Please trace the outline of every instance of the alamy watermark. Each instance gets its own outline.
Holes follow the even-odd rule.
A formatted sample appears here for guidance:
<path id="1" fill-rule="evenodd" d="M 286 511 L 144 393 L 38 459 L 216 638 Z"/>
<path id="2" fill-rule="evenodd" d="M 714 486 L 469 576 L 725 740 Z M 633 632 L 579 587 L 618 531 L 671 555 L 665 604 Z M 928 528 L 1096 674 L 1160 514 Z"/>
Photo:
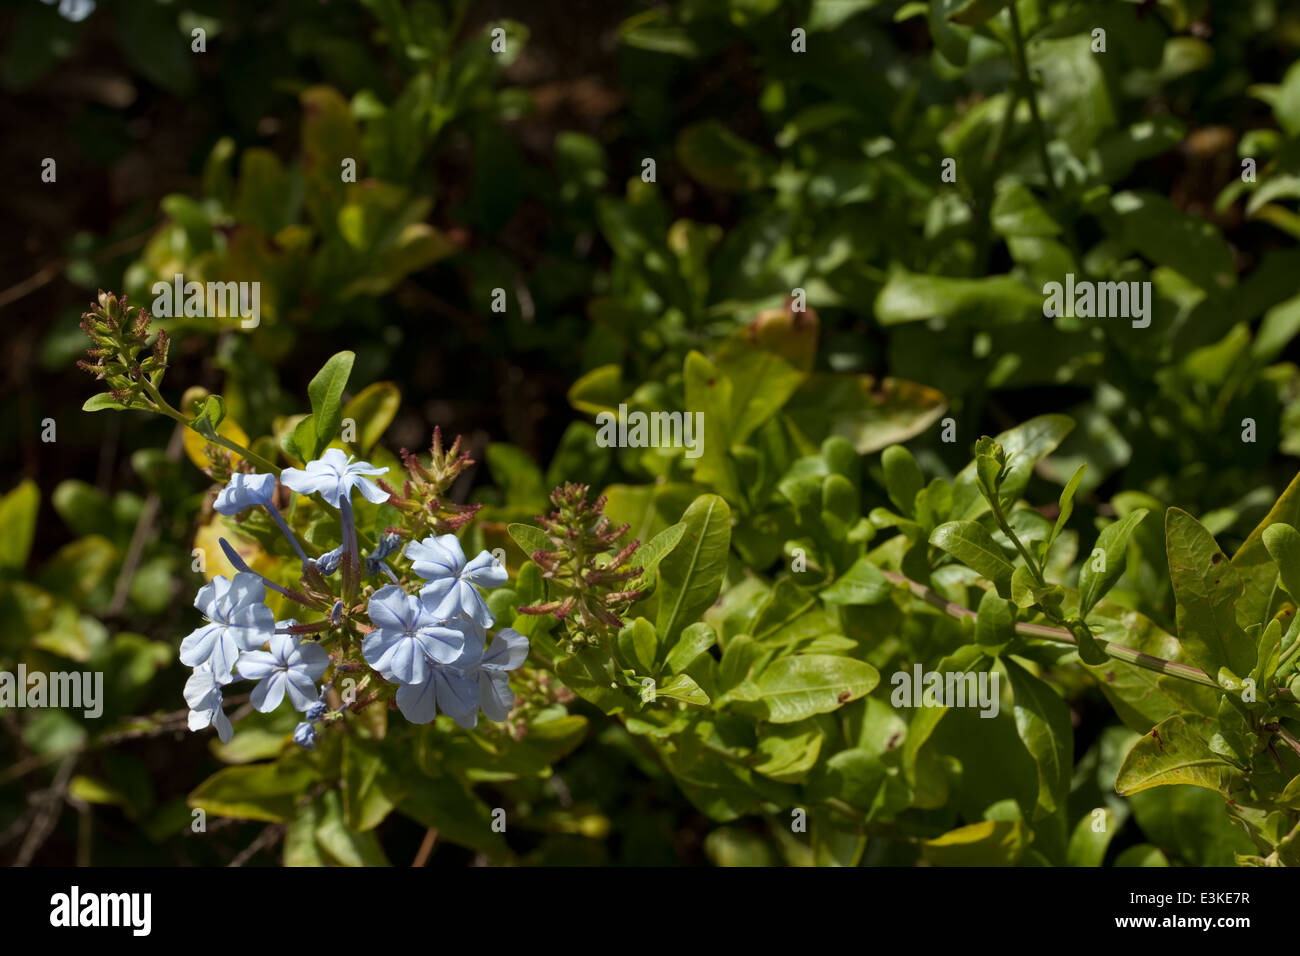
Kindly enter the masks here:
<path id="1" fill-rule="evenodd" d="M 918 662 L 910 671 L 896 671 L 890 680 L 894 687 L 890 700 L 895 708 L 914 707 L 979 707 L 981 718 L 996 717 L 1000 710 L 999 675 L 998 671 L 970 672 L 951 671 L 946 673 L 934 671 L 926 672 Z"/>
<path id="2" fill-rule="evenodd" d="M 166 318 L 179 316 L 225 318 L 238 316 L 244 329 L 256 328 L 260 323 L 260 281 L 201 282 L 184 280 L 184 275 L 177 273 L 171 283 L 161 280 L 154 283 L 150 291 L 155 297 L 150 310 L 153 315 Z"/>
<path id="3" fill-rule="evenodd" d="M 1132 319 L 1132 328 L 1144 328 L 1149 327 L 1152 298 L 1151 281 L 1094 282 L 1087 280 L 1076 281 L 1073 273 L 1066 273 L 1065 283 L 1049 282 L 1043 286 L 1043 293 L 1046 297 L 1043 307 L 1043 315 L 1048 317 L 1061 316 L 1072 318 L 1097 318 L 1119 317 Z"/>
<path id="4" fill-rule="evenodd" d="M 73 885 L 68 893 L 57 893 L 51 896 L 50 926 L 62 928 L 93 927 L 131 927 L 134 936 L 141 937 L 151 935 L 151 894 L 147 892 L 117 893 L 82 893 L 77 885 Z"/>
<path id="5" fill-rule="evenodd" d="M 83 716 L 89 719 L 101 717 L 103 710 L 103 672 L 28 672 L 24 664 L 19 664 L 16 673 L 0 670 L 0 708 L 57 708 L 83 711 Z"/>
<path id="6" fill-rule="evenodd" d="M 704 412 L 660 412 L 628 411 L 626 404 L 619 404 L 617 414 L 607 411 L 596 414 L 597 433 L 596 440 L 599 447 L 681 447 L 685 449 L 685 458 L 698 459 L 703 451 Z"/>

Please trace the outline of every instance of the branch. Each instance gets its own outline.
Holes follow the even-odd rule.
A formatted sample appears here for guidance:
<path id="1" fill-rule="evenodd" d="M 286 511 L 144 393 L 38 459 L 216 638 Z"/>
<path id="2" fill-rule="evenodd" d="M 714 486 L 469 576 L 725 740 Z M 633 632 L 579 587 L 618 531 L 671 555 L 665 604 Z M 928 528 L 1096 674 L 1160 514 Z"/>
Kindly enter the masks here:
<path id="1" fill-rule="evenodd" d="M 1199 668 L 1153 656 L 1126 646 L 1096 638 L 1096 643 L 1111 658 L 1150 670 L 1210 687 L 1222 692 L 1224 688 L 1211 676 Z M 978 616 L 976 612 L 959 604 L 947 600 L 927 586 L 898 573 L 882 569 L 882 573 L 895 585 L 906 589 L 913 595 L 953 618 L 976 620 Z M 1077 646 L 1076 637 L 1066 629 L 1017 621 L 1015 631 L 1022 636 Z M 1279 688 L 1273 692 L 1281 700 L 1294 700 L 1288 689 Z"/>

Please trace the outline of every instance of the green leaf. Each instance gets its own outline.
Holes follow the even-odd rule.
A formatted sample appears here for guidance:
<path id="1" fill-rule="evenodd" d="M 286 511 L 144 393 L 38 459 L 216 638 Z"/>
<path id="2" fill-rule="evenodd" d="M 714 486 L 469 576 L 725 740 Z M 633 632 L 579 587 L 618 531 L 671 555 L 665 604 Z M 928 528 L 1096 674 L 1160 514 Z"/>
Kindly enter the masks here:
<path id="1" fill-rule="evenodd" d="M 999 13 L 1012 0 L 936 0 L 936 5 L 942 9 L 945 19 L 970 26 L 975 26 L 983 23 Z"/>
<path id="2" fill-rule="evenodd" d="M 543 473 L 524 451 L 508 443 L 490 443 L 486 453 L 487 463 L 497 484 L 505 494 L 507 504 L 511 507 L 536 513 L 546 508 L 547 496 Z"/>
<path id="3" fill-rule="evenodd" d="M 1137 526 L 1148 513 L 1146 509 L 1139 508 L 1100 531 L 1094 550 L 1084 560 L 1079 577 L 1079 617 L 1084 618 L 1095 605 L 1114 585 L 1124 573 L 1129 540 Z"/>
<path id="4" fill-rule="evenodd" d="M 760 699 L 766 706 L 769 720 L 774 723 L 791 723 L 819 713 L 828 713 L 870 692 L 879 682 L 879 672 L 871 664 L 851 658 L 831 655 L 808 654 L 779 657 L 767 665 L 755 680 Z"/>
<path id="5" fill-rule="evenodd" d="M 189 795 L 189 807 L 205 809 L 206 813 L 235 818 L 285 823 L 294 817 L 297 801 L 317 779 L 315 773 L 302 765 L 285 762 L 276 762 L 230 767 L 219 771 L 204 782 Z"/>
<path id="6" fill-rule="evenodd" d="M 595 416 L 603 412 L 617 413 L 618 406 L 628 395 L 622 380 L 622 366 L 617 364 L 607 364 L 594 369 L 581 376 L 570 388 L 567 396 L 570 403 L 575 409 Z"/>
<path id="7" fill-rule="evenodd" d="M 639 547 L 632 557 L 632 565 L 641 567 L 642 573 L 631 586 L 635 589 L 650 587 L 656 579 L 658 567 L 662 561 L 678 544 L 685 535 L 687 529 L 685 523 L 679 522 L 663 530 L 647 543 Z"/>
<path id="8" fill-rule="evenodd" d="M 619 680 L 620 675 L 610 654 L 604 650 L 585 648 L 557 662 L 556 672 L 563 684 L 575 693 L 598 707 L 607 714 L 616 714 L 625 710 L 629 700 Z"/>
<path id="9" fill-rule="evenodd" d="M 1238 277 L 1231 248 L 1217 229 L 1207 221 L 1182 210 L 1167 198 L 1149 192 L 1120 192 L 1111 197 L 1110 206 L 1117 223 L 1115 231 L 1153 263 L 1173 269 L 1190 282 L 1210 293 L 1217 294 L 1235 286 Z"/>
<path id="10" fill-rule="evenodd" d="M 1074 428 L 1074 421 L 1069 416 L 1045 413 L 995 436 L 996 443 L 1002 447 L 1006 460 L 1006 470 L 1000 486 L 1000 494 L 1003 500 L 1020 498 L 1027 486 L 1036 463 L 1054 450 Z M 959 474 L 955 482 L 953 514 L 963 518 L 976 518 L 989 507 L 977 489 L 977 463 L 972 461 Z"/>
<path id="11" fill-rule="evenodd" d="M 1017 861 L 1029 843 L 1029 831 L 1021 820 L 987 820 L 954 829 L 937 838 L 926 841 L 921 845 L 922 855 L 932 866 L 1009 866 Z"/>
<path id="12" fill-rule="evenodd" d="M 924 476 L 912 453 L 900 445 L 892 445 L 884 450 L 881 457 L 885 486 L 890 499 L 902 515 L 914 519 L 916 498 L 925 486 Z"/>
<path id="13" fill-rule="evenodd" d="M 923 432 L 940 418 L 947 406 L 943 394 L 930 386 L 895 378 L 878 379 L 868 375 L 813 373 L 784 407 L 784 417 L 790 419 L 811 442 L 818 443 L 830 436 L 843 437 L 861 454 L 873 453 L 895 443 L 906 441 Z"/>
<path id="14" fill-rule="evenodd" d="M 1085 156 L 1102 132 L 1115 127 L 1115 115 L 1103 66 L 1104 58 L 1092 52 L 1090 35 L 1083 31 L 1064 37 L 1039 36 L 1030 40 L 1027 50 L 1030 74 L 1035 78 L 1036 94 L 1043 117 L 1048 122 L 1053 138 L 1065 142 L 1076 156 Z"/>
<path id="15" fill-rule="evenodd" d="M 1114 867 L 1166 867 L 1170 865 L 1163 852 L 1156 846 L 1146 843 L 1141 843 L 1128 848 L 1123 851 L 1116 857 Z"/>
<path id="16" fill-rule="evenodd" d="M 754 771 L 781 782 L 792 783 L 801 782 L 815 765 L 822 748 L 824 735 L 817 722 L 812 719 L 795 723 L 767 725 L 760 728 L 753 767 Z"/>
<path id="17" fill-rule="evenodd" d="M 507 527 L 507 532 L 529 558 L 538 550 L 547 551 L 552 550 L 554 546 L 549 536 L 541 529 L 531 525 L 520 523 L 510 523 Z"/>
<path id="18" fill-rule="evenodd" d="M 1277 565 L 1282 586 L 1294 602 L 1300 603 L 1300 532 L 1288 524 L 1277 523 L 1266 528 L 1263 534 L 1263 542 L 1270 556 Z"/>
<path id="19" fill-rule="evenodd" d="M 190 424 L 194 431 L 211 440 L 215 440 L 218 434 L 218 428 L 226 416 L 226 403 L 220 395 L 210 394 L 205 399 Z"/>
<path id="20" fill-rule="evenodd" d="M 1263 533 L 1270 526 L 1281 523 L 1300 527 L 1300 474 L 1297 474 L 1263 519 L 1255 528 L 1233 556 L 1231 565 L 1243 583 L 1243 594 L 1237 605 L 1238 622 L 1241 627 L 1263 623 L 1279 572 L 1263 541 Z"/>
<path id="21" fill-rule="evenodd" d="M 750 326 L 724 340 L 714 357 L 714 366 L 732 383 L 729 415 L 731 423 L 729 439 L 732 444 L 741 444 L 760 426 L 774 416 L 786 403 L 806 378 L 806 373 L 786 359 L 780 351 L 762 346 L 775 344 L 789 348 L 789 342 L 771 343 L 768 338 L 750 334 Z M 816 323 L 810 322 L 806 326 L 815 342 Z"/>
<path id="22" fill-rule="evenodd" d="M 308 394 L 312 410 L 311 419 L 314 432 L 314 443 L 311 449 L 311 458 L 317 458 L 339 435 L 342 396 L 353 367 L 355 356 L 352 351 L 341 351 L 331 357 L 309 383 Z M 308 450 L 301 442 L 297 429 L 294 436 L 303 452 Z"/>
<path id="23" fill-rule="evenodd" d="M 1103 664 L 1087 667 L 1123 722 L 1133 730 L 1142 733 L 1173 713 L 1214 715 L 1220 698 L 1215 690 L 1186 680 L 1108 659 Z M 1153 657 L 1174 660 L 1181 659 L 1181 646 L 1176 638 L 1136 611 L 1102 602 L 1091 613 L 1089 627 L 1098 637 L 1117 642 Z"/>
<path id="24" fill-rule="evenodd" d="M 29 479 L 22 482 L 0 499 L 0 528 L 5 529 L 0 536 L 0 569 L 21 569 L 25 566 L 33 543 L 40 498 L 40 493 L 35 482 Z"/>
<path id="25" fill-rule="evenodd" d="M 315 837 L 315 831 L 320 822 L 319 810 L 321 802 L 319 799 L 305 806 L 288 827 L 285 836 L 283 848 L 283 864 L 287 867 L 323 867 L 329 865 L 329 861 L 317 843 Z"/>
<path id="26" fill-rule="evenodd" d="M 656 629 L 665 646 L 673 646 L 682 630 L 699 619 L 718 597 L 725 572 L 729 550 L 731 517 L 727 502 L 717 495 L 701 495 L 687 508 L 680 521 L 686 529 L 677 545 L 660 563 L 658 592 L 659 608 Z"/>
<path id="27" fill-rule="evenodd" d="M 1071 836 L 1067 850 L 1067 864 L 1076 867 L 1101 867 L 1108 847 L 1118 827 L 1119 823 L 1113 811 L 1108 808 L 1096 808 L 1085 813 L 1076 826 Z"/>
<path id="28" fill-rule="evenodd" d="M 670 673 L 679 673 L 684 671 L 709 650 L 716 642 L 716 634 L 711 626 L 705 622 L 700 621 L 685 628 L 677 642 L 673 645 L 667 656 L 665 664 Z"/>
<path id="29" fill-rule="evenodd" d="M 1066 525 L 1073 512 L 1074 497 L 1078 487 L 1087 469 L 1086 462 L 1079 467 L 1066 485 L 1058 499 L 1058 516 L 1051 533 L 1041 551 L 1042 556 L 1046 557 L 1052 545 Z"/>
<path id="30" fill-rule="evenodd" d="M 676 145 L 678 157 L 686 171 L 698 182 L 718 192 L 744 192 L 756 190 L 765 185 L 775 169 L 775 162 L 756 146 L 733 133 L 716 120 L 707 120 L 687 127 L 679 134 Z"/>
<path id="31" fill-rule="evenodd" d="M 630 624 L 625 626 L 618 635 L 621 648 L 626 645 L 627 651 L 626 656 L 632 658 L 626 662 L 634 666 L 638 674 L 649 675 L 655 673 L 659 644 L 654 626 L 644 618 L 638 617 Z"/>
<path id="32" fill-rule="evenodd" d="M 1242 592 L 1242 582 L 1208 530 L 1188 513 L 1171 507 L 1166 515 L 1166 539 L 1169 567 L 1174 591 L 1178 637 L 1183 649 L 1182 661 L 1201 668 L 1213 677 L 1224 665 L 1238 675 L 1249 674 L 1255 662 L 1255 648 L 1248 635 L 1238 626 L 1234 605 Z"/>
<path id="33" fill-rule="evenodd" d="M 503 859 L 507 852 L 504 836 L 493 829 L 493 814 L 487 805 L 473 793 L 451 777 L 430 778 L 413 771 L 404 780 L 406 795 L 399 805 L 399 811 L 424 826 L 438 831 L 440 838 L 485 854 L 493 860 Z"/>
<path id="34" fill-rule="evenodd" d="M 953 278 L 894 270 L 875 300 L 874 311 L 878 322 L 885 327 L 911 322 L 927 321 L 933 319 L 959 320 L 979 328 L 1019 322 L 1042 316 L 1042 295 L 1011 276 L 991 276 L 977 279 Z"/>
<path id="35" fill-rule="evenodd" d="M 1160 723 L 1135 743 L 1124 759 L 1116 779 L 1116 791 L 1123 797 L 1154 787 L 1185 784 L 1217 791 L 1225 796 L 1238 789 L 1236 768 L 1223 757 L 1213 752 L 1182 715 L 1173 715 Z M 1202 728 L 1210 725 L 1209 719 L 1200 719 L 1195 723 Z"/>
<path id="36" fill-rule="evenodd" d="M 340 414 L 340 423 L 351 421 L 355 424 L 355 441 L 351 443 L 357 454 L 367 455 L 388 428 L 400 408 L 401 397 L 399 388 L 392 382 L 377 382 L 367 386 L 345 405 Z"/>
<path id="37" fill-rule="evenodd" d="M 657 698 L 667 698 L 681 701 L 698 706 L 707 706 L 710 702 L 709 696 L 699 686 L 693 678 L 686 674 L 677 674 L 656 685 L 655 692 Z"/>
<path id="38" fill-rule="evenodd" d="M 825 602 L 841 605 L 869 605 L 881 603 L 887 599 L 892 592 L 893 586 L 881 571 L 867 557 L 860 557 L 832 584 L 821 591 L 820 596 Z"/>
<path id="39" fill-rule="evenodd" d="M 1014 567 L 984 527 L 973 521 L 947 521 L 932 532 L 929 541 L 998 586 L 999 593 L 1007 594 Z"/>
<path id="40" fill-rule="evenodd" d="M 85 412 L 92 412 L 109 409 L 114 410 L 124 410 L 130 407 L 115 400 L 107 393 L 100 393 L 91 397 L 84 402 L 82 409 Z"/>
<path id="41" fill-rule="evenodd" d="M 1036 818 L 1064 809 L 1069 790 L 1070 776 L 1073 770 L 1073 735 L 1068 704 L 1047 683 L 1034 676 L 1012 660 L 1006 658 L 1004 665 L 1014 693 L 1014 714 L 1017 731 L 1038 768 L 1039 787 Z"/>
<path id="42" fill-rule="evenodd" d="M 696 482 L 712 487 L 729 500 L 740 502 L 741 496 L 734 465 L 728 453 L 732 443 L 731 432 L 732 382 L 699 352 L 692 350 L 685 359 L 683 374 L 687 414 L 703 415 L 703 433 L 695 439 L 703 444 L 695 464 L 694 477 Z"/>
<path id="43" fill-rule="evenodd" d="M 389 863 L 374 832 L 359 832 L 350 828 L 345 821 L 341 798 L 337 790 L 327 790 L 322 797 L 323 812 L 314 832 L 317 845 L 339 865 L 351 867 L 387 866 Z"/>
<path id="44" fill-rule="evenodd" d="M 1024 184 L 1017 181 L 1009 181 L 1005 188 L 999 189 L 990 211 L 990 222 L 993 228 L 1004 237 L 1023 237 L 1050 238 L 1061 233 L 1061 227 L 1044 208 L 1035 196 Z"/>
<path id="45" fill-rule="evenodd" d="M 809 777 L 807 792 L 811 799 L 822 800 L 833 797 L 868 811 L 865 819 L 870 820 L 884 813 L 906 808 L 908 794 L 897 770 L 887 764 L 880 754 L 861 748 L 849 748 L 834 754 Z"/>
<path id="46" fill-rule="evenodd" d="M 975 641 L 989 653 L 996 655 L 1015 638 L 1015 605 L 999 596 L 996 592 L 990 590 L 983 593 L 978 607 L 975 634 Z"/>
<path id="47" fill-rule="evenodd" d="M 367 831 L 380 824 L 395 807 L 403 795 L 394 781 L 389 779 L 383 756 L 372 742 L 350 737 L 344 740 L 343 759 L 343 786 L 342 791 L 344 815 L 348 828 L 357 831 Z"/>

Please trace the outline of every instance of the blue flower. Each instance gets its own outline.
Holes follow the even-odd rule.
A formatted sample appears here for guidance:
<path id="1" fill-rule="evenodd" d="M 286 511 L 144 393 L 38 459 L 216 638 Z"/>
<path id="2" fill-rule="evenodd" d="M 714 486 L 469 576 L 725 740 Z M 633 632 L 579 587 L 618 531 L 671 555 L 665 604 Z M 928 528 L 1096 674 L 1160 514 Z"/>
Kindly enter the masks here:
<path id="1" fill-rule="evenodd" d="M 271 474 L 254 474 L 234 473 L 227 484 L 218 495 L 213 509 L 225 516 L 234 516 L 251 507 L 258 506 L 272 508 L 276 484 L 275 476 Z"/>
<path id="2" fill-rule="evenodd" d="M 256 573 L 240 572 L 231 580 L 219 575 L 199 590 L 193 605 L 203 613 L 207 623 L 189 634 L 182 642 L 179 656 L 182 663 L 193 668 L 209 664 L 213 678 L 220 684 L 230 683 L 232 669 L 241 650 L 250 651 L 260 647 L 273 637 L 275 624 L 273 612 L 265 605 L 265 589 L 262 579 Z"/>
<path id="3" fill-rule="evenodd" d="M 298 745 L 307 750 L 315 750 L 316 731 L 312 723 L 308 722 L 300 722 L 296 727 L 293 735 L 293 739 Z"/>
<path id="4" fill-rule="evenodd" d="M 277 634 L 270 638 L 270 651 L 251 651 L 240 656 L 236 666 L 239 675 L 246 679 L 259 681 L 251 693 L 250 701 L 257 711 L 267 713 L 279 706 L 287 692 L 293 707 L 299 711 L 306 711 L 320 696 L 314 682 L 321 678 L 329 664 L 329 654 L 317 644 L 286 634 Z"/>
<path id="5" fill-rule="evenodd" d="M 479 661 L 467 672 L 467 676 L 478 680 L 479 703 L 485 716 L 494 721 L 504 721 L 514 705 L 514 694 L 510 687 L 507 672 L 515 669 L 523 664 L 529 654 L 529 641 L 525 636 L 510 628 L 502 628 L 494 638 L 490 646 Z"/>
<path id="6" fill-rule="evenodd" d="M 275 476 L 270 474 L 253 474 L 235 473 L 219 494 L 214 504 L 214 510 L 230 518 L 251 507 L 262 506 L 275 521 L 283 534 L 304 563 L 309 560 L 288 524 L 274 504 L 276 481 Z M 230 551 L 223 541 L 223 547 Z"/>
<path id="7" fill-rule="evenodd" d="M 80 22 L 88 17 L 96 8 L 96 0 L 43 0 L 48 6 L 58 2 L 58 12 L 60 16 L 71 22 Z"/>
<path id="8" fill-rule="evenodd" d="M 224 713 L 222 688 L 209 665 L 205 664 L 195 668 L 184 688 L 183 696 L 190 709 L 188 724 L 190 731 L 197 731 L 212 726 L 223 743 L 229 742 L 234 732 L 228 716 Z"/>
<path id="9" fill-rule="evenodd" d="M 430 614 L 419 598 L 406 593 L 400 586 L 390 585 L 378 591 L 371 597 L 368 608 L 370 618 L 376 629 L 370 632 L 363 641 L 364 659 L 387 679 L 403 684 L 423 684 L 428 678 L 430 664 L 450 663 L 460 657 L 466 645 L 465 629 L 454 622 L 449 624 Z"/>
<path id="10" fill-rule="evenodd" d="M 381 570 L 387 573 L 391 580 L 396 581 L 395 576 L 384 560 L 399 547 L 403 540 L 401 536 L 393 533 L 384 533 L 380 538 L 373 552 L 365 558 L 364 565 L 367 575 L 377 575 Z"/>
<path id="11" fill-rule="evenodd" d="M 323 554 L 319 558 L 315 559 L 315 566 L 322 574 L 327 576 L 331 575 L 337 571 L 343 554 L 343 546 L 341 546 Z"/>
<path id="12" fill-rule="evenodd" d="M 387 468 L 376 468 L 365 461 L 355 462 L 340 449 L 330 448 L 325 451 L 320 459 L 307 463 L 304 469 L 286 468 L 281 471 L 280 482 L 298 493 L 309 496 L 319 492 L 327 503 L 337 509 L 341 508 L 343 501 L 349 499 L 353 488 L 359 490 L 366 499 L 374 503 L 384 503 L 390 496 L 365 476 L 381 475 L 387 472 Z"/>
<path id="13" fill-rule="evenodd" d="M 308 707 L 304 715 L 307 720 L 313 722 L 319 720 L 325 715 L 327 708 L 326 704 L 322 700 L 317 700 Z"/>
<path id="14" fill-rule="evenodd" d="M 454 534 L 445 534 L 409 544 L 405 551 L 415 573 L 430 582 L 420 591 L 421 600 L 435 617 L 450 619 L 462 614 L 483 628 L 492 626 L 493 618 L 477 586 L 491 588 L 504 584 L 509 579 L 506 570 L 489 552 L 483 551 L 467 564 L 461 544 Z"/>
<path id="15" fill-rule="evenodd" d="M 478 704 L 478 684 L 457 669 L 450 666 L 431 666 L 426 680 L 421 683 L 404 684 L 397 690 L 396 699 L 399 710 L 410 723 L 424 724 L 432 721 L 439 709 L 450 716 L 462 727 L 471 728 L 476 724 Z"/>

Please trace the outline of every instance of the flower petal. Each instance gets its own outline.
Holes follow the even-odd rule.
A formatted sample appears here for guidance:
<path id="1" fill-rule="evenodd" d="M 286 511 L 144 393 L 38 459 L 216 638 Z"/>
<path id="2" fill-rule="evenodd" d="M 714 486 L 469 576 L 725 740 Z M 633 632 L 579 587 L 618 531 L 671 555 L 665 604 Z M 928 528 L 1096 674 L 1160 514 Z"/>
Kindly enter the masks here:
<path id="1" fill-rule="evenodd" d="M 485 716 L 492 721 L 500 722 L 507 718 L 513 706 L 515 697 L 505 673 L 500 671 L 485 671 L 479 671 L 479 704 Z"/>
<path id="2" fill-rule="evenodd" d="M 397 691 L 396 698 L 399 710 L 410 723 L 425 724 L 433 720 L 436 715 L 436 690 L 434 677 L 431 675 L 423 684 L 409 684 L 401 686 Z"/>
<path id="3" fill-rule="evenodd" d="M 283 667 L 282 663 L 270 652 L 254 650 L 247 651 L 240 656 L 236 664 L 236 671 L 242 679 L 261 681 Z"/>
<path id="4" fill-rule="evenodd" d="M 369 501 L 376 504 L 382 504 L 390 499 L 390 494 L 366 478 L 358 476 L 352 479 L 352 485 Z"/>
<path id="5" fill-rule="evenodd" d="M 516 669 L 524 663 L 529 653 L 529 639 L 511 628 L 503 628 L 498 632 L 484 656 L 480 666 L 489 669 L 504 671 Z"/>
<path id="6" fill-rule="evenodd" d="M 250 700 L 255 710 L 264 713 L 268 713 L 276 709 L 284 699 L 286 682 L 284 670 L 277 670 L 256 685 L 250 696 Z"/>
<path id="7" fill-rule="evenodd" d="M 479 587 L 492 588 L 505 584 L 508 580 L 508 573 L 506 569 L 496 557 L 488 551 L 484 550 L 468 563 L 460 575 L 463 580 L 471 582 Z"/>

